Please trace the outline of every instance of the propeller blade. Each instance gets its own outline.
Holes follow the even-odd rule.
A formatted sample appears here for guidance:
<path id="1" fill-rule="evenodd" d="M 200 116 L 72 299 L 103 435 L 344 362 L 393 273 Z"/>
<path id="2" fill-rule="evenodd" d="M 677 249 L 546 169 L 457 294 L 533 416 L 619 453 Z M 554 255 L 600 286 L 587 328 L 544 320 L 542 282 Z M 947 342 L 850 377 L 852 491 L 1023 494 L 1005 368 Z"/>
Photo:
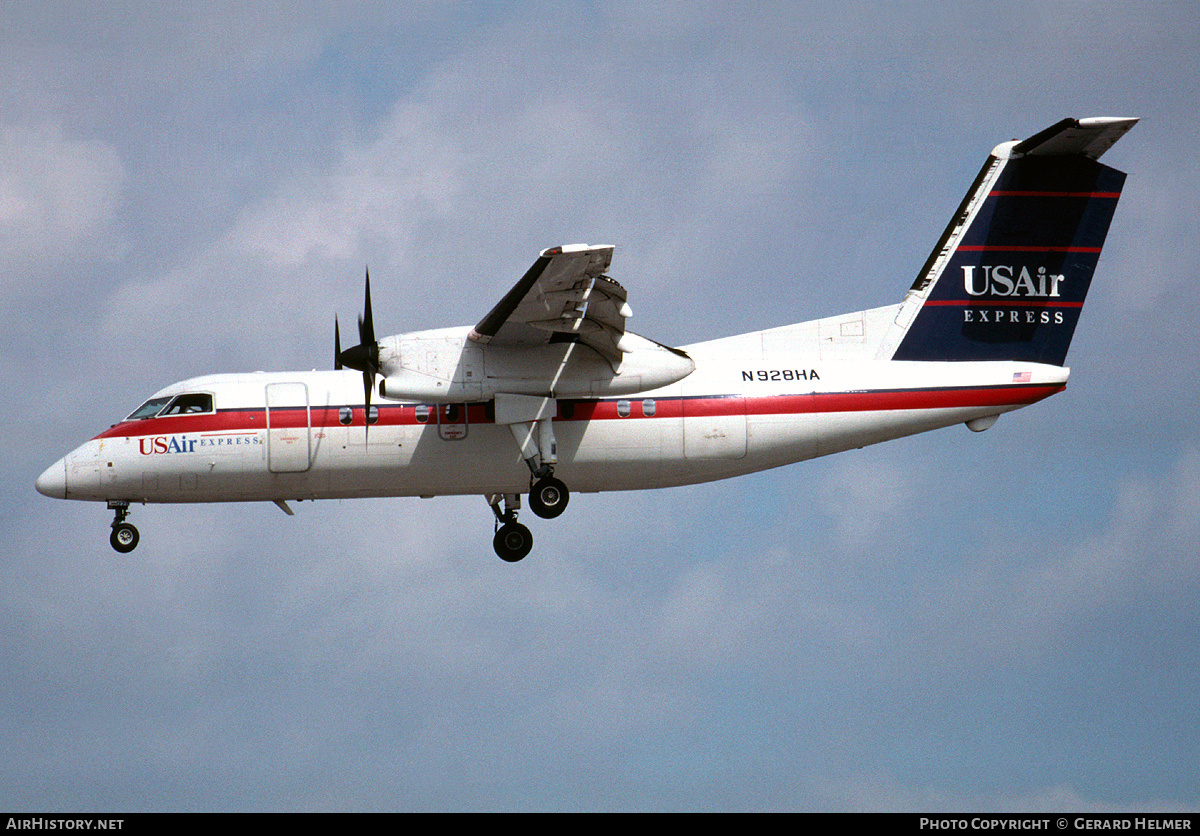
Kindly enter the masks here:
<path id="1" fill-rule="evenodd" d="M 364 313 L 358 317 L 358 326 L 360 343 L 344 351 L 338 350 L 337 360 L 342 366 L 361 371 L 372 376 L 379 372 L 379 348 L 375 335 L 372 311 L 368 269 L 366 276 L 365 288 Z"/>
<path id="2" fill-rule="evenodd" d="M 375 334 L 372 310 L 368 267 L 365 278 L 364 312 L 358 317 L 359 344 L 342 351 L 340 340 L 340 327 L 335 314 L 335 369 L 347 368 L 361 371 L 363 375 L 364 397 L 364 421 L 368 435 L 371 422 L 371 409 L 372 391 L 380 366 L 380 353 Z"/>
<path id="3" fill-rule="evenodd" d="M 342 370 L 343 366 L 341 357 L 340 334 L 338 322 L 336 315 L 335 316 L 335 345 L 334 366 L 335 370 Z"/>
<path id="4" fill-rule="evenodd" d="M 366 345 L 370 345 L 376 342 L 372 311 L 369 276 L 369 268 L 366 269 L 364 312 L 359 318 L 358 322 L 359 326 L 360 342 Z"/>

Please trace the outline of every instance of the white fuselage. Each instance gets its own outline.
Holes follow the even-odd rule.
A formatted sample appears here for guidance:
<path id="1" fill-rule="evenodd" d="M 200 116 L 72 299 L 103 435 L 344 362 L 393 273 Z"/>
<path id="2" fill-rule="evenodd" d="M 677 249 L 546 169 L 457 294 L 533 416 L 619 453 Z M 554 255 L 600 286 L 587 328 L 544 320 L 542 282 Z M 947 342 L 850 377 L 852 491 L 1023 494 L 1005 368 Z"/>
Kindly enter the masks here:
<path id="1" fill-rule="evenodd" d="M 821 340 L 823 321 L 684 346 L 696 369 L 677 383 L 628 395 L 556 398 L 551 426 L 557 443 L 557 476 L 575 491 L 648 489 L 728 478 L 929 430 L 998 415 L 1052 395 L 1064 388 L 1069 370 L 1057 366 L 1008 362 L 891 362 L 872 359 L 868 345 L 858 352 L 855 329 L 847 340 Z M 366 427 L 361 374 L 346 370 L 215 375 L 187 380 L 162 389 L 156 397 L 198 392 L 212 395 L 212 411 L 123 421 L 64 457 L 44 473 L 37 486 L 43 493 L 69 499 L 140 502 L 266 501 L 302 499 L 469 494 L 520 494 L 529 488 L 530 474 L 510 426 L 495 421 L 495 402 L 427 403 L 390 400 L 372 401 L 378 420 Z"/>
<path id="2" fill-rule="evenodd" d="M 529 269 L 473 327 L 436 329 L 376 339 L 368 274 L 356 344 L 344 348 L 334 319 L 334 371 L 221 375 L 184 380 L 161 391 L 126 419 L 56 462 L 37 479 L 37 490 L 51 497 L 106 501 L 114 514 L 110 543 L 119 553 L 134 550 L 140 535 L 126 518 L 134 502 L 274 501 L 288 514 L 291 499 L 483 494 L 496 520 L 493 548 L 504 561 L 519 561 L 532 549 L 532 533 L 516 519 L 523 493 L 536 516 L 551 520 L 565 511 L 571 491 L 651 489 L 728 478 L 955 424 L 985 431 L 1001 415 L 1063 390 L 1069 373 L 1063 365 L 1126 175 L 1097 161 L 1137 120 L 1100 117 L 1062 120 L 1025 140 L 999 144 L 993 151 L 900 303 L 676 348 L 631 333 L 627 290 L 609 275 L 612 245 L 571 244 L 543 249 Z"/>

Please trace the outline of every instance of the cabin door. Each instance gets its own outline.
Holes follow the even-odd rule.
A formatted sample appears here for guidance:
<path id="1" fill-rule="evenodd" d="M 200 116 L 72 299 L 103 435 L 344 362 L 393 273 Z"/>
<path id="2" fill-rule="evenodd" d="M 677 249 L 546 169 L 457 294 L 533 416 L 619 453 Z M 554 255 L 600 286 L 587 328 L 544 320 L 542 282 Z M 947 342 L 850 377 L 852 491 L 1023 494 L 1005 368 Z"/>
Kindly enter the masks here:
<path id="1" fill-rule="evenodd" d="M 272 383 L 266 386 L 266 415 L 268 443 L 268 469 L 274 473 L 304 472 L 311 466 L 311 422 L 307 386 L 301 382 Z"/>

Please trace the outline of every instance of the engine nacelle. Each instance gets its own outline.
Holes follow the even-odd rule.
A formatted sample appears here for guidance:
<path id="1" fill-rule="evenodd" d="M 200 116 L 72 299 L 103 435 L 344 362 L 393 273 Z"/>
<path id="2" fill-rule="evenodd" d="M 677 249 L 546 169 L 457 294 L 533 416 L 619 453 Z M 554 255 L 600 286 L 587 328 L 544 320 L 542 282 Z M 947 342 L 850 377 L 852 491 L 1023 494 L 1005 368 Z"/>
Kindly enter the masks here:
<path id="1" fill-rule="evenodd" d="M 483 345 L 468 339 L 465 331 L 448 332 L 442 331 L 400 336 L 383 342 L 382 370 L 385 376 L 379 387 L 379 394 L 386 399 L 435 403 L 487 401 L 502 393 L 558 398 L 584 398 L 631 395 L 667 386 L 689 376 L 696 366 L 687 354 L 628 332 L 621 339 L 622 360 L 615 372 L 610 362 L 583 343 L 563 342 L 524 346 Z"/>

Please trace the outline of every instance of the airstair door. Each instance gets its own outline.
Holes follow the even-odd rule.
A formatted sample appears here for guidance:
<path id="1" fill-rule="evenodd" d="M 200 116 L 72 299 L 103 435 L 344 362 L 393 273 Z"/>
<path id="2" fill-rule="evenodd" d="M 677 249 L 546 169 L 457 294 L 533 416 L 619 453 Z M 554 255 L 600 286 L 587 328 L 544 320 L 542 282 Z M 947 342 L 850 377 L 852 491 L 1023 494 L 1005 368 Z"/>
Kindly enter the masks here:
<path id="1" fill-rule="evenodd" d="M 266 416 L 268 443 L 268 469 L 274 473 L 305 472 L 311 465 L 311 420 L 307 386 L 301 382 L 270 383 L 266 387 Z"/>

